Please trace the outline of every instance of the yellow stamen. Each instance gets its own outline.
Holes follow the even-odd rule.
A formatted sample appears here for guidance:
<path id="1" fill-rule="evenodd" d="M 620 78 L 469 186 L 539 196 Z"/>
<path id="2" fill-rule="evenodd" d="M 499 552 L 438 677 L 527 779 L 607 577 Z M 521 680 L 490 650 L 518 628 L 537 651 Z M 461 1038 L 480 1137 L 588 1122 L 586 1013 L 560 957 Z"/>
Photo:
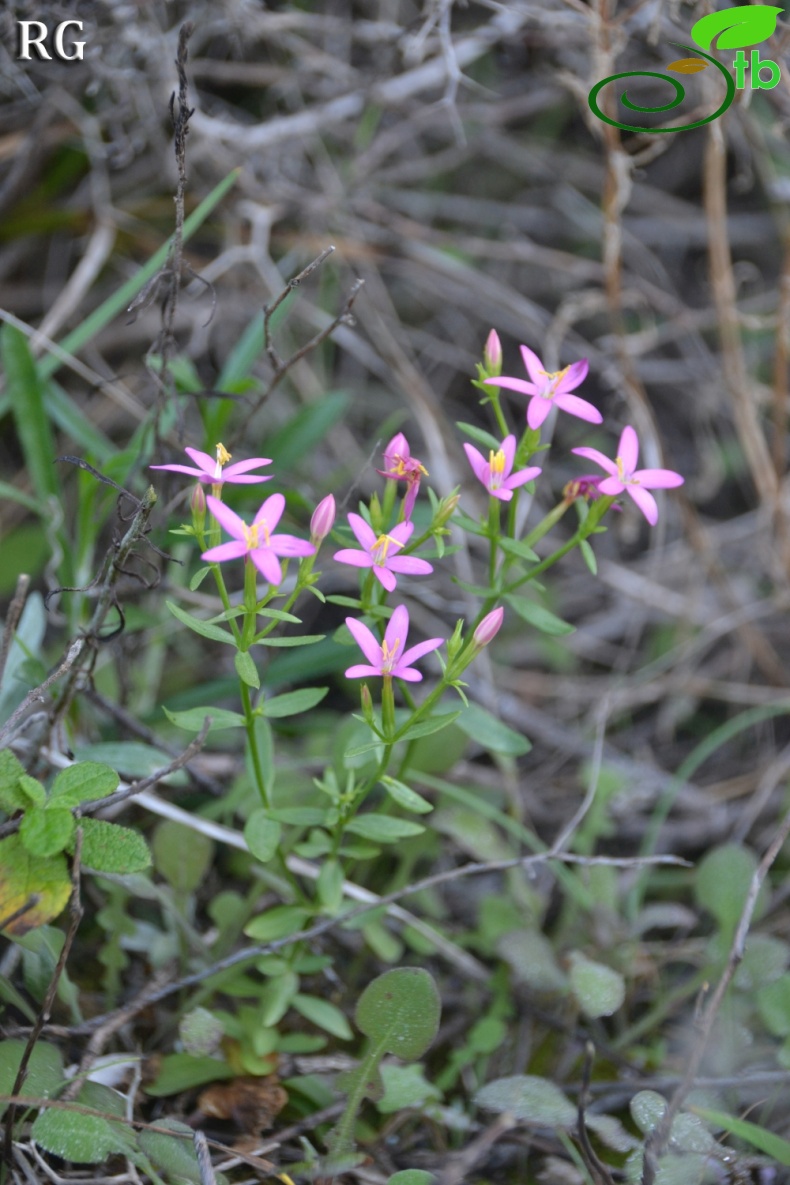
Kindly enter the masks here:
<path id="1" fill-rule="evenodd" d="M 501 480 L 505 469 L 506 459 L 504 451 L 500 448 L 495 454 L 493 450 L 490 450 L 489 457 L 489 463 L 491 478 L 493 483 L 495 479 Z"/>
<path id="2" fill-rule="evenodd" d="M 620 481 L 624 481 L 624 464 L 622 459 L 619 455 L 616 459 L 616 464 L 618 473 L 618 477 Z"/>
<path id="3" fill-rule="evenodd" d="M 394 662 L 400 646 L 400 640 L 396 638 L 391 649 L 388 646 L 386 640 L 382 642 L 381 646 L 382 650 L 383 668 L 390 669 Z"/>
<path id="4" fill-rule="evenodd" d="M 392 459 L 393 463 L 392 468 L 394 473 L 395 473 L 400 477 L 406 476 L 406 464 L 402 457 L 399 454 L 395 454 Z"/>
<path id="5" fill-rule="evenodd" d="M 376 553 L 375 563 L 382 566 L 386 561 L 387 555 L 390 545 L 399 548 L 404 545 L 390 535 L 382 534 L 376 539 L 371 552 Z"/>
<path id="6" fill-rule="evenodd" d="M 229 454 L 221 442 L 216 445 L 217 462 L 221 466 L 223 466 L 231 460 L 231 454 Z"/>
<path id="7" fill-rule="evenodd" d="M 244 535 L 245 541 L 249 550 L 255 550 L 262 546 L 270 547 L 270 534 L 267 526 L 265 520 L 250 526 L 244 525 Z M 261 543 L 259 532 L 263 531 L 263 543 Z"/>
<path id="8" fill-rule="evenodd" d="M 570 365 L 559 371 L 555 372 L 549 372 L 541 369 L 539 373 L 552 380 L 551 384 L 547 392 L 543 392 L 544 397 L 552 397 L 555 393 L 561 381 L 569 371 Z"/>

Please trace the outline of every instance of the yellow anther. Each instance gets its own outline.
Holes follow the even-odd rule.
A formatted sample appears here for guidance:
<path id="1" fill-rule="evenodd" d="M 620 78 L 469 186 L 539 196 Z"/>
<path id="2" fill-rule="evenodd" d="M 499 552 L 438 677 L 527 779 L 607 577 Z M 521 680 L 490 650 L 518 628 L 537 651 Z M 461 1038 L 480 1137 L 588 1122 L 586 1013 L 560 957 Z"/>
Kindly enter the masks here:
<path id="1" fill-rule="evenodd" d="M 396 638 L 390 650 L 385 639 L 381 645 L 382 650 L 383 666 L 389 668 L 393 665 L 400 647 L 400 640 Z"/>
<path id="2" fill-rule="evenodd" d="M 492 478 L 495 477 L 500 477 L 503 475 L 506 463 L 506 458 L 503 450 L 499 449 L 495 454 L 494 450 L 490 450 L 489 459 L 489 465 Z"/>
<path id="3" fill-rule="evenodd" d="M 552 380 L 548 391 L 543 392 L 544 396 L 551 396 L 556 393 L 557 388 L 561 381 L 570 370 L 570 365 L 561 370 L 554 372 L 549 372 L 541 369 L 539 373 Z"/>
<path id="4" fill-rule="evenodd" d="M 619 455 L 616 459 L 616 463 L 619 481 L 625 481 L 624 472 L 624 464 L 622 459 Z"/>
<path id="5" fill-rule="evenodd" d="M 231 454 L 229 454 L 221 442 L 216 445 L 217 462 L 221 466 L 223 466 L 231 460 Z"/>
<path id="6" fill-rule="evenodd" d="M 270 546 L 270 533 L 264 520 L 251 526 L 244 525 L 244 535 L 245 541 L 249 550 L 255 550 L 262 546 Z M 260 540 L 260 532 L 263 532 L 263 545 Z"/>
<path id="7" fill-rule="evenodd" d="M 404 545 L 392 536 L 387 534 L 381 534 L 374 543 L 372 550 L 376 555 L 375 562 L 380 565 L 385 563 L 390 545 L 399 548 Z"/>

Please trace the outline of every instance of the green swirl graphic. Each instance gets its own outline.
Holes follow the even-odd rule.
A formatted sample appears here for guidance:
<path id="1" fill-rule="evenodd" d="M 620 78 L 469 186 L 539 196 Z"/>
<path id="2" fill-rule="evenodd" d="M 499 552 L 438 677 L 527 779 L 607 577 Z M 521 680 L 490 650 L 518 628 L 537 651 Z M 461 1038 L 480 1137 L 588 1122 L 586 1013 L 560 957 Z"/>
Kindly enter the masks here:
<path id="1" fill-rule="evenodd" d="M 690 46 L 679 43 L 670 43 L 695 55 L 704 58 L 718 69 L 726 83 L 726 95 L 720 107 L 710 115 L 700 120 L 676 127 L 652 128 L 629 125 L 610 118 L 602 112 L 597 103 L 597 97 L 601 89 L 610 83 L 621 79 L 633 77 L 646 77 L 660 79 L 671 84 L 675 90 L 675 99 L 663 105 L 654 107 L 642 107 L 632 103 L 627 96 L 627 90 L 622 93 L 619 100 L 629 109 L 643 113 L 652 113 L 672 110 L 685 99 L 685 91 L 680 82 L 670 76 L 653 71 L 632 71 L 620 73 L 610 76 L 599 82 L 589 92 L 588 101 L 590 108 L 597 117 L 608 124 L 622 130 L 652 134 L 673 133 L 700 127 L 720 117 L 730 107 L 735 95 L 735 83 L 727 70 L 714 58 L 695 46 Z"/>

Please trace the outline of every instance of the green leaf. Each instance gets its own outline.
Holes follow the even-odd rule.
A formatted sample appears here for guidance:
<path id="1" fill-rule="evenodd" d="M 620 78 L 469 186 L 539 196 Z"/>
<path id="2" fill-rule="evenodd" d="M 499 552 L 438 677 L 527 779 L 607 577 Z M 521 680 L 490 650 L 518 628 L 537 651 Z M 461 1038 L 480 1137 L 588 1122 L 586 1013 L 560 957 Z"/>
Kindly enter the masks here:
<path id="1" fill-rule="evenodd" d="M 728 843 L 713 848 L 708 851 L 697 868 L 694 887 L 697 902 L 715 917 L 725 936 L 732 936 L 740 918 L 757 864 L 757 858 L 751 850 L 735 843 Z M 765 891 L 761 890 L 755 909 L 755 921 L 765 909 L 766 898 Z"/>
<path id="2" fill-rule="evenodd" d="M 162 708 L 169 720 L 178 727 L 193 732 L 199 732 L 202 728 L 207 717 L 211 718 L 209 732 L 223 729 L 245 727 L 245 718 L 241 713 L 215 707 L 199 707 L 180 711 L 171 711 L 166 708 Z"/>
<path id="3" fill-rule="evenodd" d="M 518 756 L 530 751 L 532 746 L 529 740 L 499 720 L 490 712 L 478 705 L 470 703 L 460 714 L 457 723 L 466 735 L 489 751 L 511 756 Z"/>
<path id="4" fill-rule="evenodd" d="M 157 870 L 177 892 L 190 893 L 199 887 L 211 869 L 213 860 L 214 844 L 210 838 L 195 830 L 173 820 L 163 820 L 156 825 L 152 840 L 152 852 L 154 864 Z"/>
<path id="5" fill-rule="evenodd" d="M 442 1093 L 439 1088 L 426 1080 L 424 1068 L 420 1063 L 405 1066 L 391 1065 L 382 1065 L 380 1071 L 384 1089 L 382 1097 L 377 1102 L 377 1108 L 381 1114 L 390 1114 L 408 1108 L 420 1108 L 429 1102 L 442 1100 Z"/>
<path id="6" fill-rule="evenodd" d="M 761 987 L 757 993 L 758 1010 L 763 1021 L 771 1034 L 775 1036 L 784 1037 L 790 1035 L 790 974 L 785 974 L 778 979 Z"/>
<path id="7" fill-rule="evenodd" d="M 342 866 L 336 858 L 331 858 L 323 861 L 316 885 L 318 898 L 324 911 L 331 915 L 336 914 L 342 904 L 344 879 Z"/>
<path id="8" fill-rule="evenodd" d="M 717 34 L 721 34 L 716 42 L 715 48 L 720 50 L 741 48 L 755 45 L 768 39 L 775 32 L 778 14 L 783 12 L 783 8 L 759 4 L 732 7 L 704 16 L 693 25 L 690 34 L 692 39 L 703 49 L 710 49 Z"/>
<path id="9" fill-rule="evenodd" d="M 295 973 L 287 972 L 269 980 L 258 996 L 258 1020 L 260 1025 L 265 1028 L 277 1025 L 292 1004 L 294 998 L 298 991 L 299 979 Z"/>
<path id="10" fill-rule="evenodd" d="M 268 813 L 270 818 L 286 824 L 298 826 L 323 826 L 327 820 L 327 811 L 321 808 L 311 807 L 287 807 L 285 808 L 269 808 Z"/>
<path id="11" fill-rule="evenodd" d="M 0 807 L 10 815 L 19 810 L 25 809 L 28 805 L 27 799 L 19 788 L 18 784 L 20 777 L 25 776 L 25 769 L 15 756 L 10 749 L 2 749 L 0 753 Z"/>
<path id="12" fill-rule="evenodd" d="M 146 1130 L 141 1131 L 138 1136 L 139 1146 L 143 1153 L 148 1156 L 155 1166 L 171 1180 L 181 1185 L 185 1182 L 200 1185 L 203 1180 L 193 1143 L 194 1133 L 192 1128 L 176 1119 L 167 1116 L 157 1121 L 157 1126 L 173 1129 L 174 1136 Z"/>
<path id="13" fill-rule="evenodd" d="M 95 871 L 122 874 L 141 872 L 151 865 L 151 856 L 145 840 L 138 832 L 104 820 L 85 818 L 79 822 L 83 832 L 82 864 Z"/>
<path id="14" fill-rule="evenodd" d="M 75 807 L 84 802 L 100 799 L 112 793 L 117 789 L 119 782 L 118 774 L 107 765 L 86 761 L 81 761 L 59 772 L 52 785 L 49 798 L 50 803 L 57 803 L 58 807 Z"/>
<path id="15" fill-rule="evenodd" d="M 610 1016 L 620 1008 L 625 998 L 625 981 L 620 973 L 605 965 L 592 961 L 579 952 L 573 951 L 570 955 L 571 964 L 569 976 L 570 985 L 583 1012 L 590 1017 Z"/>
<path id="16" fill-rule="evenodd" d="M 64 1081 L 63 1063 L 60 1051 L 54 1046 L 40 1040 L 34 1045 L 28 1066 L 27 1075 L 20 1092 L 22 1096 L 34 1098 L 48 1097 L 56 1094 Z M 13 1088 L 27 1041 L 19 1039 L 0 1040 L 0 1095 L 10 1095 Z M 0 1119 L 5 1112 L 7 1104 L 0 1102 Z"/>
<path id="17" fill-rule="evenodd" d="M 493 435 L 471 424 L 463 422 L 456 422 L 456 426 L 467 436 L 471 439 L 480 444 L 486 449 L 497 451 L 501 448 L 501 442 L 496 439 Z"/>
<path id="18" fill-rule="evenodd" d="M 172 601 L 166 601 L 167 608 L 180 622 L 196 633 L 211 640 L 236 646 L 236 641 L 233 634 L 229 631 L 201 620 L 182 609 Z"/>
<path id="19" fill-rule="evenodd" d="M 342 1040 L 350 1040 L 354 1037 L 351 1027 L 344 1013 L 329 1001 L 305 994 L 297 993 L 291 1001 L 293 1008 L 311 1023 Z"/>
<path id="20" fill-rule="evenodd" d="M 575 1129 L 577 1122 L 576 1108 L 552 1081 L 536 1076 L 516 1075 L 495 1080 L 482 1087 L 475 1095 L 475 1102 L 484 1109 L 500 1113 L 509 1113 L 517 1119 L 529 1124 L 554 1128 Z"/>
<path id="21" fill-rule="evenodd" d="M 398 733 L 398 740 L 408 740 L 430 735 L 446 727 L 459 717 L 460 711 L 431 716 L 428 720 L 419 722 L 409 727 L 402 733 Z"/>
<path id="22" fill-rule="evenodd" d="M 17 786 L 25 799 L 24 809 L 29 809 L 31 804 L 37 807 L 45 807 L 47 799 L 46 792 L 42 784 L 36 779 L 26 774 L 22 774 L 18 780 Z"/>
<path id="23" fill-rule="evenodd" d="M 272 457 L 274 468 L 283 471 L 292 468 L 309 457 L 313 451 L 333 426 L 343 418 L 349 405 L 350 397 L 346 393 L 337 391 L 325 394 L 318 400 L 301 409 L 283 427 L 267 440 L 266 453 Z"/>
<path id="24" fill-rule="evenodd" d="M 380 814 L 368 813 L 356 817 L 346 824 L 346 831 L 360 836 L 366 839 L 381 843 L 394 843 L 423 833 L 425 829 L 422 825 Z"/>
<path id="25" fill-rule="evenodd" d="M 272 941 L 298 933 L 303 927 L 304 922 L 310 917 L 310 911 L 299 906 L 283 905 L 273 907 L 257 917 L 252 919 L 244 928 L 244 933 L 249 937 L 263 943 Z"/>
<path id="26" fill-rule="evenodd" d="M 225 1061 L 205 1056 L 197 1057 L 187 1053 L 176 1053 L 162 1058 L 157 1076 L 154 1082 L 143 1087 L 147 1094 L 156 1097 L 162 1097 L 179 1094 L 186 1090 L 217 1080 L 229 1079 L 235 1076 L 235 1072 Z"/>
<path id="27" fill-rule="evenodd" d="M 523 541 L 511 539 L 504 537 L 500 539 L 500 546 L 505 553 L 520 559 L 532 562 L 539 562 L 539 556 L 527 545 Z"/>
<path id="28" fill-rule="evenodd" d="M 766 1130 L 758 1125 L 717 1110 L 693 1106 L 689 1108 L 699 1117 L 717 1128 L 721 1128 L 740 1139 L 745 1141 L 783 1165 L 790 1166 L 790 1142 Z"/>
<path id="29" fill-rule="evenodd" d="M 315 644 L 324 640 L 326 635 L 310 635 L 279 637 L 264 637 L 257 635 L 254 640 L 255 644 L 267 646 L 275 648 L 291 648 Z"/>
<path id="30" fill-rule="evenodd" d="M 189 582 L 189 589 L 194 592 L 199 588 L 205 578 L 211 570 L 210 565 L 205 565 L 200 568 L 194 573 Z"/>
<path id="31" fill-rule="evenodd" d="M 507 604 L 524 620 L 542 632 L 552 636 L 563 636 L 575 631 L 576 627 L 567 623 L 537 603 L 525 597 L 510 593 L 505 599 Z"/>
<path id="32" fill-rule="evenodd" d="M 254 662 L 249 652 L 237 651 L 234 657 L 234 663 L 236 671 L 240 679 L 248 686 L 258 689 L 260 688 L 260 678 Z"/>
<path id="33" fill-rule="evenodd" d="M 389 795 L 404 809 L 417 813 L 430 813 L 434 808 L 432 804 L 415 791 L 397 779 L 385 775 L 380 780 Z"/>
<path id="34" fill-rule="evenodd" d="M 263 708 L 263 715 L 268 718 L 282 718 L 310 710 L 323 700 L 329 691 L 328 687 L 320 688 L 305 688 L 273 697 L 264 701 Z"/>
<path id="35" fill-rule="evenodd" d="M 74 834 L 76 825 L 70 809 L 51 808 L 46 810 L 36 809 L 28 811 L 21 821 L 19 833 L 26 848 L 31 855 L 37 857 L 48 857 L 64 850 L 72 839 Z"/>
<path id="36" fill-rule="evenodd" d="M 25 847 L 19 834 L 0 840 L 0 926 L 4 933 L 20 936 L 58 916 L 66 905 L 71 892 L 71 883 L 65 859 L 60 853 L 46 858 L 32 856 Z M 28 903 L 34 895 L 39 900 L 13 922 L 5 925 L 6 920 Z"/>
<path id="37" fill-rule="evenodd" d="M 435 1185 L 436 1177 L 431 1173 L 424 1170 L 412 1169 L 398 1171 L 388 1179 L 387 1185 Z"/>
<path id="38" fill-rule="evenodd" d="M 579 544 L 580 551 L 584 561 L 588 569 L 593 576 L 597 576 L 597 562 L 594 551 L 587 540 L 581 540 Z"/>
<path id="39" fill-rule="evenodd" d="M 264 808 L 256 808 L 249 817 L 244 827 L 244 837 L 248 847 L 253 856 L 262 863 L 268 863 L 276 854 L 280 843 L 282 828 L 280 822 L 270 818 Z"/>
<path id="40" fill-rule="evenodd" d="M 0 352 L 12 414 L 27 469 L 37 496 L 44 505 L 49 496 L 59 497 L 59 484 L 55 461 L 54 441 L 49 418 L 44 403 L 44 386 L 39 370 L 32 356 L 26 336 L 14 326 L 5 322 L 0 330 Z"/>
<path id="41" fill-rule="evenodd" d="M 43 1150 L 75 1163 L 99 1164 L 114 1154 L 127 1154 L 135 1148 L 135 1136 L 122 1125 L 97 1116 L 74 1111 L 48 1109 L 39 1113 L 31 1129 L 31 1137 Z M 100 1104 L 112 1105 L 106 1096 L 118 1097 L 114 1091 L 95 1083 L 86 1083 L 76 1100 L 83 1105 L 104 1109 Z"/>
<path id="42" fill-rule="evenodd" d="M 355 1013 L 356 1025 L 377 1047 L 406 1061 L 413 1061 L 422 1056 L 432 1044 L 438 1030 L 441 1011 L 440 999 L 434 980 L 428 972 L 420 968 L 410 967 L 390 970 L 377 978 L 366 987 L 359 999 Z"/>
<path id="43" fill-rule="evenodd" d="M 162 751 L 150 745 L 134 741 L 117 741 L 75 746 L 75 754 L 82 761 L 96 761 L 108 766 L 129 778 L 145 778 L 168 763 L 169 759 Z M 181 770 L 167 776 L 167 782 L 186 782 L 186 777 Z"/>

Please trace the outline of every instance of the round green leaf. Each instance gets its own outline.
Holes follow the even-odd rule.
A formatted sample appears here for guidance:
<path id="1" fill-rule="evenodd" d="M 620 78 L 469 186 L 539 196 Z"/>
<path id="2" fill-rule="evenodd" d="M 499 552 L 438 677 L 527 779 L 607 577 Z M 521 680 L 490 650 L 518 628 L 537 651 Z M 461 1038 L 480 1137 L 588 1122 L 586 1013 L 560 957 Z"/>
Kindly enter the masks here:
<path id="1" fill-rule="evenodd" d="M 617 971 L 607 966 L 588 959 L 578 952 L 571 952 L 570 986 L 582 1010 L 589 1017 L 611 1016 L 623 1003 L 625 996 L 625 981 Z"/>
<path id="2" fill-rule="evenodd" d="M 577 1121 L 576 1109 L 559 1088 L 549 1080 L 535 1076 L 517 1075 L 496 1080 L 487 1084 L 476 1093 L 475 1100 L 480 1107 L 496 1112 L 512 1114 L 515 1118 L 537 1126 L 575 1128 Z"/>
<path id="3" fill-rule="evenodd" d="M 431 974 L 420 968 L 398 968 L 386 972 L 369 984 L 360 997 L 356 1007 L 355 1018 L 358 1028 L 385 1051 L 408 1061 L 416 1060 L 430 1047 L 438 1030 L 441 1008 L 439 995 Z"/>
<path id="4" fill-rule="evenodd" d="M 27 812 L 21 822 L 19 832 L 25 847 L 32 856 L 39 857 L 49 857 L 64 850 L 72 839 L 76 826 L 74 818 L 69 809 L 55 807 L 48 809 L 34 809 Z"/>
<path id="5" fill-rule="evenodd" d="M 757 863 L 756 857 L 751 850 L 736 843 L 729 843 L 713 848 L 707 853 L 698 866 L 695 881 L 695 895 L 698 903 L 715 917 L 721 928 L 728 935 L 733 934 L 742 912 Z M 755 918 L 761 914 L 765 904 L 765 894 L 761 891 L 755 910 Z"/>

